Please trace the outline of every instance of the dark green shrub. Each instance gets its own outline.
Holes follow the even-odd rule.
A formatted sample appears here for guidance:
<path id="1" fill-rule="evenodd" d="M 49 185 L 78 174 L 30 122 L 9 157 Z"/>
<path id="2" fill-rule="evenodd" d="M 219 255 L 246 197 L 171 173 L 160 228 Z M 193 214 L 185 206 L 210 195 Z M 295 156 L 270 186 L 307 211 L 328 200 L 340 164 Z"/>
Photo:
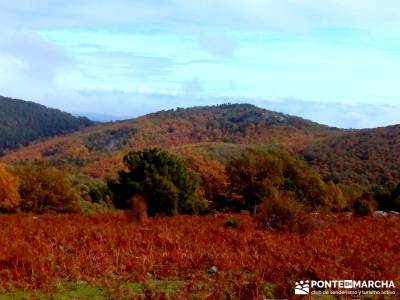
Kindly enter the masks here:
<path id="1" fill-rule="evenodd" d="M 188 170 L 180 159 L 164 150 L 158 149 L 152 149 L 130 153 L 124 157 L 124 162 L 126 169 L 119 172 L 119 177 L 117 181 L 110 181 L 109 186 L 113 194 L 113 200 L 116 207 L 125 209 L 130 207 L 131 198 L 139 194 L 145 198 L 147 203 L 148 213 L 150 216 L 161 215 L 174 215 L 182 213 L 187 214 L 198 213 L 206 208 L 206 202 L 203 200 L 199 191 L 199 183 L 197 178 Z"/>

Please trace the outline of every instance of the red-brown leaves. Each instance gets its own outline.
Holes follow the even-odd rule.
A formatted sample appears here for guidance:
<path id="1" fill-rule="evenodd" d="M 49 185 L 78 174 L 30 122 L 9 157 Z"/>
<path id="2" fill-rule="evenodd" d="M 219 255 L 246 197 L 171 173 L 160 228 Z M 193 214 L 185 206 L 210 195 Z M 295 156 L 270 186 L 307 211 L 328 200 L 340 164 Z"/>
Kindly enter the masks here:
<path id="1" fill-rule="evenodd" d="M 46 288 L 56 281 L 73 281 L 78 280 L 106 282 L 118 279 L 124 281 L 145 281 L 149 275 L 158 278 L 178 278 L 187 282 L 186 293 L 191 292 L 199 281 L 212 286 L 215 293 L 223 294 L 227 288 L 239 295 L 256 298 L 262 294 L 264 283 L 269 282 L 276 284 L 278 293 L 289 295 L 292 281 L 307 278 L 331 279 L 400 280 L 400 243 L 400 223 L 398 217 L 376 218 L 371 217 L 355 218 L 339 215 L 313 216 L 322 220 L 321 227 L 308 235 L 302 236 L 292 233 L 277 233 L 261 230 L 248 215 L 235 215 L 242 225 L 237 229 L 223 227 L 227 216 L 180 216 L 172 218 L 152 218 L 141 224 L 131 222 L 122 214 L 105 214 L 92 216 L 78 215 L 44 215 L 36 217 L 29 215 L 0 216 L 0 287 Z M 218 272 L 211 276 L 205 272 L 212 266 L 217 266 Z"/>

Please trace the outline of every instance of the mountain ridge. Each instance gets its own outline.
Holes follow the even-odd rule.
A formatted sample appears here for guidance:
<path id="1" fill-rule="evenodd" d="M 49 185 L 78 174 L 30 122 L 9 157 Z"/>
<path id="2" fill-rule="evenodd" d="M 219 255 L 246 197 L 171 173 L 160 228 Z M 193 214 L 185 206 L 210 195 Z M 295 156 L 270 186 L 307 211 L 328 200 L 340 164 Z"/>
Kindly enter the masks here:
<path id="1" fill-rule="evenodd" d="M 153 147 L 170 148 L 190 144 L 217 142 L 239 144 L 261 144 L 265 143 L 282 145 L 285 149 L 291 152 L 296 152 L 303 148 L 312 141 L 334 134 L 339 134 L 341 130 L 297 117 L 266 110 L 247 104 L 222 104 L 224 105 L 209 106 L 170 110 L 157 112 L 129 120 L 99 124 L 71 134 L 38 142 L 19 150 L 7 154 L 2 158 L 9 162 L 15 162 L 23 160 L 44 159 L 52 161 L 55 165 L 70 164 L 82 168 L 84 172 L 90 175 L 104 177 L 113 173 L 121 164 L 123 155 L 130 151 Z"/>
<path id="2" fill-rule="evenodd" d="M 248 104 L 223 104 L 212 106 L 199 106 L 191 108 L 180 108 L 152 113 L 132 119 L 98 124 L 69 134 L 35 142 L 24 148 L 7 153 L 2 159 L 11 164 L 26 160 L 43 159 L 49 160 L 51 164 L 61 167 L 66 166 L 74 168 L 90 176 L 105 178 L 114 175 L 118 169 L 122 168 L 122 157 L 130 151 L 159 147 L 183 154 L 187 151 L 207 152 L 216 147 L 223 152 L 234 151 L 239 154 L 246 146 L 257 145 L 263 146 L 275 145 L 307 162 L 327 180 L 338 183 L 377 184 L 400 181 L 400 165 L 395 155 L 400 151 L 400 125 L 395 125 L 370 129 L 343 129 L 331 127 L 298 117 L 264 109 Z M 235 148 L 231 145 L 244 145 Z M 194 147 L 189 145 L 199 145 Z"/>
<path id="3" fill-rule="evenodd" d="M 39 139 L 51 137 L 72 132 L 94 124 L 95 123 L 84 117 L 75 117 L 70 114 L 57 109 L 49 108 L 43 105 L 34 102 L 22 100 L 0 96 L 0 152 L 8 151 L 19 147 L 28 145 L 29 143 Z"/>

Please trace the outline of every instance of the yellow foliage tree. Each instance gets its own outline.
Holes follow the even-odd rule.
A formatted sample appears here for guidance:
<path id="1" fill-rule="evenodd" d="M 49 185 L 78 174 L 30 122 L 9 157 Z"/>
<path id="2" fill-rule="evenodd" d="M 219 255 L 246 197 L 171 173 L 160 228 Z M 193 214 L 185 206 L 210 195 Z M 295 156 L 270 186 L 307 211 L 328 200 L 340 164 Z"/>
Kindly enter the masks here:
<path id="1" fill-rule="evenodd" d="M 74 187 L 64 172 L 48 165 L 47 162 L 38 162 L 35 164 L 27 164 L 16 167 L 13 171 L 16 176 L 18 176 L 20 182 L 19 191 L 22 199 L 21 206 L 21 210 L 24 211 L 39 213 L 43 213 L 48 211 L 67 212 L 73 212 L 79 210 L 79 196 L 78 192 Z"/>
<path id="2" fill-rule="evenodd" d="M 18 191 L 18 179 L 8 173 L 4 165 L 0 161 L 0 212 L 13 212 L 17 208 L 20 203 L 20 197 Z"/>

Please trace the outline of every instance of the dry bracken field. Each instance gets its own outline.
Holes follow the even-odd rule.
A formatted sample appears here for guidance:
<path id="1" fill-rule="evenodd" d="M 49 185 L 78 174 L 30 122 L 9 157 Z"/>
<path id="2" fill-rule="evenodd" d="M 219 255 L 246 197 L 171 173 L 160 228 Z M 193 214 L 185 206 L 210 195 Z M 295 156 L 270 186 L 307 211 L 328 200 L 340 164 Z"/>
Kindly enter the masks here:
<path id="1" fill-rule="evenodd" d="M 54 292 L 59 284 L 85 283 L 87 290 L 96 285 L 104 292 L 95 299 L 256 299 L 279 297 L 291 298 L 295 280 L 306 279 L 333 280 L 337 279 L 390 280 L 400 283 L 400 218 L 395 216 L 358 218 L 341 215 L 313 215 L 319 222 L 318 229 L 303 235 L 292 233 L 280 233 L 263 230 L 247 215 L 184 216 L 151 218 L 141 223 L 132 222 L 122 212 L 92 215 L 8 215 L 0 216 L 0 286 L 4 299 L 14 291 L 25 292 L 33 297 L 31 291 Z M 224 224 L 227 218 L 235 218 L 241 225 L 237 228 L 227 228 Z M 86 299 L 77 296 L 73 299 Z"/>

